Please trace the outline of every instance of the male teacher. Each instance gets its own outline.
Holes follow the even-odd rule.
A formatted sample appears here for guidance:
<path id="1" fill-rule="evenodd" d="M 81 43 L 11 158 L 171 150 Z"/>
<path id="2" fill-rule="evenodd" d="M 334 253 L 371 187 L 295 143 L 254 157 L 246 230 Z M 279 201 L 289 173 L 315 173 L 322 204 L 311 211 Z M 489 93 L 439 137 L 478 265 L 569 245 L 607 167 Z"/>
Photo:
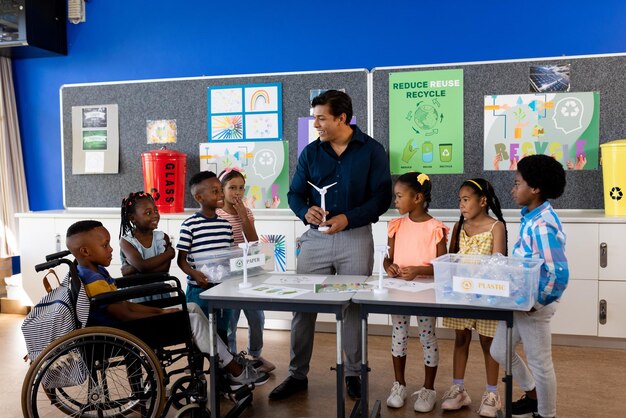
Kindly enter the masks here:
<path id="1" fill-rule="evenodd" d="M 289 207 L 309 228 L 299 240 L 300 252 L 297 261 L 297 274 L 350 275 L 368 276 L 372 273 L 374 248 L 371 225 L 388 209 L 392 198 L 391 178 L 387 154 L 381 144 L 350 123 L 353 114 L 351 98 L 344 92 L 329 90 L 313 99 L 314 125 L 319 134 L 319 138 L 307 146 L 300 155 L 288 195 Z M 308 388 L 307 374 L 312 353 L 316 318 L 318 314 L 295 312 L 292 319 L 289 377 L 270 393 L 269 398 L 273 400 L 283 399 Z M 361 328 L 358 307 L 351 305 L 344 314 L 343 331 L 343 347 L 346 359 L 345 366 L 347 392 L 350 397 L 357 399 L 360 395 Z M 309 182 L 320 188 L 336 183 L 328 189 L 325 197 L 326 211 L 322 211 L 320 194 Z"/>

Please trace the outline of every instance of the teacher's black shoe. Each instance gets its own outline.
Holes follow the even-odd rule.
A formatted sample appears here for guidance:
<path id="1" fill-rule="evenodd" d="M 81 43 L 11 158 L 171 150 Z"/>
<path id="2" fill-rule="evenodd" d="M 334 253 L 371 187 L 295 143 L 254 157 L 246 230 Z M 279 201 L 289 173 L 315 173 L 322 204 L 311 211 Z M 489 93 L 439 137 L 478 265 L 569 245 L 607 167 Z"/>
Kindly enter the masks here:
<path id="1" fill-rule="evenodd" d="M 286 379 L 269 394 L 269 400 L 280 400 L 285 399 L 299 392 L 307 390 L 308 386 L 308 380 L 306 377 L 303 379 L 297 379 L 292 376 L 290 376 Z"/>
<path id="2" fill-rule="evenodd" d="M 348 396 L 353 399 L 360 399 L 361 395 L 361 384 L 360 377 L 356 376 L 347 376 L 345 379 Z"/>

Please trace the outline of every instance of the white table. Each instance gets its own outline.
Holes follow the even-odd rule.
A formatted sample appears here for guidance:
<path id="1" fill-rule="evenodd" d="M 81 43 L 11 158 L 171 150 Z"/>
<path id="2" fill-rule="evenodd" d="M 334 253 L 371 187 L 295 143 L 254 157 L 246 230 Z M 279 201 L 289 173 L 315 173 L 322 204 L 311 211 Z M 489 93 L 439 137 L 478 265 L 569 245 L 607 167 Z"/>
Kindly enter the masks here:
<path id="1" fill-rule="evenodd" d="M 355 293 L 351 301 L 360 305 L 362 324 L 362 357 L 361 368 L 362 390 L 360 405 L 360 416 L 364 418 L 369 416 L 374 417 L 378 416 L 380 409 L 380 400 L 375 401 L 371 414 L 369 415 L 368 394 L 368 376 L 369 372 L 367 354 L 367 318 L 370 313 L 431 316 L 501 320 L 507 322 L 507 360 L 505 368 L 505 413 L 507 418 L 511 418 L 512 386 L 511 366 L 512 360 L 512 339 L 513 311 L 500 309 L 474 306 L 435 303 L 435 289 L 430 289 L 419 292 L 411 292 L 389 289 L 388 293 L 361 292 Z"/>
<path id="2" fill-rule="evenodd" d="M 318 293 L 310 292 L 291 298 L 280 298 L 265 294 L 252 295 L 248 293 L 243 293 L 239 286 L 243 279 L 232 279 L 205 291 L 200 294 L 200 298 L 207 300 L 209 308 L 209 321 L 210 325 L 211 347 L 210 357 L 212 370 L 217 370 L 215 311 L 219 309 L 252 309 L 278 311 L 320 313 L 334 313 L 336 317 L 336 333 L 337 417 L 343 418 L 345 414 L 345 407 L 343 387 L 344 372 L 343 367 L 342 338 L 342 326 L 343 312 L 349 304 L 354 292 Z M 216 373 L 210 373 L 211 389 L 210 402 L 211 416 L 215 418 L 219 417 L 219 404 L 216 390 L 217 384 Z M 336 283 L 363 283 L 367 278 L 363 276 L 349 276 L 323 275 L 326 279 L 323 284 Z M 249 278 L 248 282 L 254 285 L 262 284 L 271 274 Z M 287 287 L 313 290 L 313 285 L 283 284 Z M 310 274 L 281 274 L 280 277 L 293 277 L 297 276 L 322 277 Z"/>

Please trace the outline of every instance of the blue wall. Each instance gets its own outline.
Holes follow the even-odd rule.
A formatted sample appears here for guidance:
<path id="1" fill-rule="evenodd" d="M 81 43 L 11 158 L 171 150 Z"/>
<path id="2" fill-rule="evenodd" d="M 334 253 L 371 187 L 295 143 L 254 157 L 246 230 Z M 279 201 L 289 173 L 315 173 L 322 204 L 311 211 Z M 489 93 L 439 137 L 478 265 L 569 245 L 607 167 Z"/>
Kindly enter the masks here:
<path id="1" fill-rule="evenodd" d="M 560 1 L 527 3 L 516 1 L 457 1 L 443 0 L 436 2 L 362 0 L 358 1 L 264 2 L 247 0 L 226 2 L 211 1 L 131 0 L 89 0 L 87 4 L 87 22 L 78 25 L 68 24 L 68 56 L 14 60 L 14 76 L 30 206 L 33 211 L 63 208 L 59 97 L 59 89 L 63 84 L 141 79 L 353 68 L 509 59 L 625 52 L 626 48 L 626 4 L 621 0 L 614 0 L 591 4 L 594 8 L 577 7 L 578 2 Z"/>

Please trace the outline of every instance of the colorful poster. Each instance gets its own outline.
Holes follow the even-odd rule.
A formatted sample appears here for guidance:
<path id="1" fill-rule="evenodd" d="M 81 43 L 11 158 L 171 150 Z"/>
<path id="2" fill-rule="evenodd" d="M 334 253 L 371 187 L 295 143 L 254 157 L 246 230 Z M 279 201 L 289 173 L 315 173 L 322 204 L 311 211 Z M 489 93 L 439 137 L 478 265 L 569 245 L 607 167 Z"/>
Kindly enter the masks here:
<path id="1" fill-rule="evenodd" d="M 286 271 L 286 239 L 285 235 L 271 234 L 267 234 L 265 235 L 259 235 L 259 242 L 273 244 L 274 246 L 274 270 L 282 272 Z"/>
<path id="2" fill-rule="evenodd" d="M 239 167 L 246 177 L 246 186 L 245 197 L 247 206 L 252 209 L 259 208 L 288 208 L 287 195 L 289 184 L 288 161 L 288 143 L 284 141 L 266 141 L 262 142 L 217 143 L 213 142 L 199 144 L 200 170 L 212 171 L 218 174 L 227 167 Z"/>
<path id="3" fill-rule="evenodd" d="M 599 92 L 582 92 L 580 93 L 542 93 L 515 95 L 496 95 L 484 97 L 484 170 L 515 170 L 518 160 L 528 155 L 539 154 L 551 155 L 563 164 L 567 169 L 578 170 L 594 170 L 598 168 L 599 132 Z"/>
<path id="4" fill-rule="evenodd" d="M 252 140 L 265 141 L 282 141 L 282 90 L 280 82 L 279 83 L 265 84 L 234 86 L 220 86 L 208 87 L 208 142 L 243 142 Z"/>
<path id="5" fill-rule="evenodd" d="M 177 131 L 176 118 L 171 120 L 147 120 L 146 124 L 147 144 L 176 143 L 177 139 Z"/>
<path id="6" fill-rule="evenodd" d="M 389 122 L 390 166 L 392 174 L 401 174 L 411 171 L 418 171 L 430 174 L 463 173 L 463 69 L 445 70 L 408 72 L 398 72 L 389 74 Z"/>
<path id="7" fill-rule="evenodd" d="M 298 120 L 298 146 L 297 155 L 299 156 L 304 148 L 310 143 L 316 140 L 319 136 L 317 129 L 313 126 L 314 122 L 314 117 L 299 117 Z M 356 124 L 356 118 L 354 115 L 351 119 L 350 124 Z"/>

